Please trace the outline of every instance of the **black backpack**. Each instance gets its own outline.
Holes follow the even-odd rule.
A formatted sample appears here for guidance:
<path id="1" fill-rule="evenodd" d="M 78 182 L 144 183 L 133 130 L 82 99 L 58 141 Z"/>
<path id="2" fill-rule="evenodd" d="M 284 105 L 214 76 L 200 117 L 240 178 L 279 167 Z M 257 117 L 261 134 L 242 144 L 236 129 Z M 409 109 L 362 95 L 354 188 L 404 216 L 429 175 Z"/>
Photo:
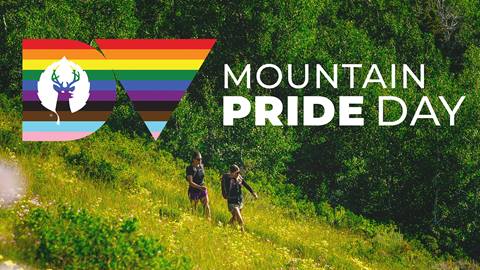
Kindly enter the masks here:
<path id="1" fill-rule="evenodd" d="M 230 189 L 230 181 L 231 181 L 230 177 L 226 174 L 224 174 L 221 179 L 221 181 L 222 195 L 224 199 L 228 199 L 228 197 Z"/>

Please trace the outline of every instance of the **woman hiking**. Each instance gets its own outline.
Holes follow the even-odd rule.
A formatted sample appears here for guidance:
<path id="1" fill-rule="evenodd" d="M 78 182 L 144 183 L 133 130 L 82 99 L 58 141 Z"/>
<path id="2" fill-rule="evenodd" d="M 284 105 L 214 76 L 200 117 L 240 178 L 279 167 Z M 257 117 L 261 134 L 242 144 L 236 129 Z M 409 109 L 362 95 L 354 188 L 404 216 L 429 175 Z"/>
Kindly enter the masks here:
<path id="1" fill-rule="evenodd" d="M 191 165 L 186 167 L 186 178 L 189 184 L 188 192 L 188 196 L 191 202 L 192 210 L 196 210 L 198 201 L 201 201 L 203 205 L 207 219 L 210 220 L 211 218 L 211 214 L 210 209 L 207 189 L 205 185 L 204 178 L 204 168 L 202 162 L 202 157 L 199 151 L 195 151 L 192 156 Z"/>
<path id="2" fill-rule="evenodd" d="M 228 208 L 232 215 L 229 224 L 233 224 L 236 220 L 240 226 L 242 231 L 244 231 L 244 221 L 241 213 L 243 206 L 243 200 L 242 187 L 245 187 L 253 196 L 257 200 L 258 196 L 243 178 L 240 174 L 240 168 L 236 165 L 232 165 L 229 170 L 230 172 L 223 175 L 222 178 L 222 192 L 223 196 L 227 199 Z"/>

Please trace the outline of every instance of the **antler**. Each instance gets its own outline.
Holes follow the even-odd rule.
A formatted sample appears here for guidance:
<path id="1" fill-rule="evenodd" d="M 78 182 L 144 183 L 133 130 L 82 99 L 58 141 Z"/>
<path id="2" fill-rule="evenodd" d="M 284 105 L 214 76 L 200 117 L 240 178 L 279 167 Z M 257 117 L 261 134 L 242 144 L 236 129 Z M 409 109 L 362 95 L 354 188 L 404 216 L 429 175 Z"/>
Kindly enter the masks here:
<path id="1" fill-rule="evenodd" d="M 51 79 L 54 84 L 53 86 L 54 90 L 58 92 L 60 96 L 70 98 L 72 97 L 72 94 L 75 89 L 75 86 L 71 86 L 80 80 L 80 72 L 76 71 L 77 70 L 72 69 L 73 77 L 74 77 L 72 81 L 70 82 L 64 87 L 64 83 L 59 81 L 59 77 L 56 73 L 55 69 L 52 74 Z"/>
<path id="2" fill-rule="evenodd" d="M 56 70 L 53 70 L 53 72 L 51 78 L 52 81 L 55 85 L 56 83 L 56 86 L 60 88 L 62 87 L 62 83 L 60 82 L 59 81 L 59 77 L 60 76 L 56 75 Z"/>
<path id="3" fill-rule="evenodd" d="M 66 88 L 70 88 L 72 85 L 80 80 L 80 73 L 77 71 L 73 69 L 72 72 L 74 76 L 74 77 L 73 81 L 67 84 Z"/>

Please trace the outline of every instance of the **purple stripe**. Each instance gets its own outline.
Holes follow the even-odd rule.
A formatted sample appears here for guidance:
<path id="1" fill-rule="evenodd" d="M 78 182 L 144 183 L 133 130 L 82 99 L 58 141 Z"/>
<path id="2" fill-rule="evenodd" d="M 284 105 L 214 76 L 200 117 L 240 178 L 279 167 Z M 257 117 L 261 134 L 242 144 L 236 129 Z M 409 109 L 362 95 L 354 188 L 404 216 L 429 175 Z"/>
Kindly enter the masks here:
<path id="1" fill-rule="evenodd" d="M 92 91 L 106 91 L 110 90 L 111 91 L 115 91 L 116 89 L 116 82 L 112 80 L 97 80 L 95 81 L 90 81 L 90 88 L 96 90 L 89 90 Z M 37 91 L 37 82 L 39 81 L 29 80 L 23 80 L 22 83 L 22 87 L 23 91 Z"/>
<path id="2" fill-rule="evenodd" d="M 164 90 L 160 91 L 127 91 L 128 95 L 132 101 L 179 101 L 183 96 L 185 92 L 186 91 L 171 91 L 167 90 L 163 91 Z"/>
<path id="3" fill-rule="evenodd" d="M 116 99 L 116 92 L 110 91 L 98 91 L 96 92 L 90 92 L 90 96 L 88 100 L 91 101 L 115 101 Z M 27 91 L 29 92 L 23 92 L 23 101 L 39 101 L 39 99 L 37 93 L 32 91 Z M 60 101 L 68 101 L 68 99 L 66 98 L 60 98 Z"/>
<path id="4" fill-rule="evenodd" d="M 129 91 L 137 91 L 135 90 L 144 91 L 172 90 L 183 91 L 187 89 L 191 82 L 190 80 L 147 80 L 143 81 L 139 80 L 121 80 L 120 82 L 125 89 Z"/>

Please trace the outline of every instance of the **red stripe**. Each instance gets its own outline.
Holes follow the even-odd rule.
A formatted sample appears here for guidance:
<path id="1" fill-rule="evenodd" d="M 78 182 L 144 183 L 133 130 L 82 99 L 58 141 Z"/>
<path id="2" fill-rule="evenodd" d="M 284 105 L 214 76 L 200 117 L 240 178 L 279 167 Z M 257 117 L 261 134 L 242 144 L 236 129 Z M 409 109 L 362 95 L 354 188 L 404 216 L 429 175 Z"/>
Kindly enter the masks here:
<path id="1" fill-rule="evenodd" d="M 62 39 L 23 39 L 23 49 L 89 49 L 96 50 L 89 45 L 82 42 L 74 40 Z"/>
<path id="2" fill-rule="evenodd" d="M 213 39 L 96 39 L 98 46 L 102 49 L 211 49 L 217 40 Z"/>

